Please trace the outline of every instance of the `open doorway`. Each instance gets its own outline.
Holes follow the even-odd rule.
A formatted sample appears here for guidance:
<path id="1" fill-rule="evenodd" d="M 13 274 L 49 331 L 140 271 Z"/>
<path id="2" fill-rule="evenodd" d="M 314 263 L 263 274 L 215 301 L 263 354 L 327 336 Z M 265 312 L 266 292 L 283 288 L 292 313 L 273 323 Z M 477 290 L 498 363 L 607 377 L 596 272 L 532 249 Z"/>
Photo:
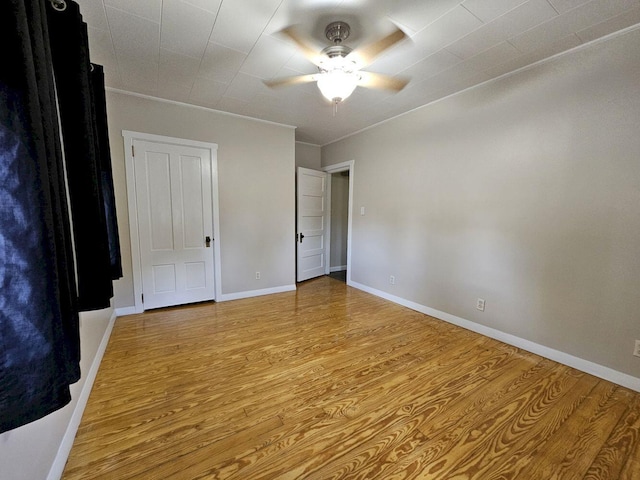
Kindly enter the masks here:
<path id="1" fill-rule="evenodd" d="M 331 193 L 330 240 L 330 255 L 329 264 L 331 277 L 346 283 L 347 269 L 347 244 L 348 222 L 349 176 L 349 170 L 330 174 L 331 178 L 331 185 L 330 189 Z"/>
<path id="2" fill-rule="evenodd" d="M 354 160 L 322 168 L 328 174 L 329 184 L 329 205 L 330 209 L 328 263 L 330 276 L 350 284 L 351 272 L 351 238 L 354 170 Z"/>

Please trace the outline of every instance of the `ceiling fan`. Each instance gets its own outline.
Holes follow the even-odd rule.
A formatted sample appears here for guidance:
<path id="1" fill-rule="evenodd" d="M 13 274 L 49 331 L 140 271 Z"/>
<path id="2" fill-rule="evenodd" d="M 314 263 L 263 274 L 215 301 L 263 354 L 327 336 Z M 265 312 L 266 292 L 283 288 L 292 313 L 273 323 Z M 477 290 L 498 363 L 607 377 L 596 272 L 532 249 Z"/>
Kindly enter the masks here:
<path id="1" fill-rule="evenodd" d="M 382 53 L 405 38 L 405 33 L 397 28 L 390 34 L 361 48 L 355 50 L 342 43 L 350 36 L 350 27 L 346 22 L 336 21 L 329 24 L 325 29 L 325 36 L 332 44 L 319 52 L 314 49 L 313 42 L 293 26 L 287 27 L 280 32 L 292 40 L 300 49 L 304 56 L 318 67 L 319 72 L 315 74 L 304 75 L 274 79 L 269 81 L 264 81 L 266 85 L 273 88 L 311 82 L 316 81 L 321 93 L 336 106 L 353 92 L 357 86 L 398 91 L 402 90 L 409 80 L 360 70 L 370 64 Z"/>

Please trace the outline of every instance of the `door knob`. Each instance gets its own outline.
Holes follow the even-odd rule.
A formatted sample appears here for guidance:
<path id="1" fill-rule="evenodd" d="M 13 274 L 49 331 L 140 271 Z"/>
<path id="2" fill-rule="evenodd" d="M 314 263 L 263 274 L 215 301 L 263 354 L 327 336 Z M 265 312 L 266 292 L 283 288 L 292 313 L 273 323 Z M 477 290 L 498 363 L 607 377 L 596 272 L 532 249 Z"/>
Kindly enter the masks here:
<path id="1" fill-rule="evenodd" d="M 300 233 L 300 242 L 301 244 L 304 237 L 304 234 L 302 233 Z"/>
<path id="2" fill-rule="evenodd" d="M 210 236 L 206 236 L 205 239 L 205 243 L 207 248 L 211 247 L 210 246 L 211 241 L 211 237 Z"/>

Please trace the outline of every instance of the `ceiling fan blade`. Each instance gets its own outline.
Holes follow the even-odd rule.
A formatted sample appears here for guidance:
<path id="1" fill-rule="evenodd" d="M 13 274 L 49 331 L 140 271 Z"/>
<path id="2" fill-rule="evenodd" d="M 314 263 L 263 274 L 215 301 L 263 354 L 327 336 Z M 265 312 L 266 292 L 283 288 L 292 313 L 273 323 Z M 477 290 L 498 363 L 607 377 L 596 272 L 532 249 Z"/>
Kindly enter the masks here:
<path id="1" fill-rule="evenodd" d="M 319 65 L 319 61 L 321 57 L 320 50 L 322 49 L 315 48 L 313 40 L 309 37 L 299 31 L 296 27 L 292 25 L 285 28 L 278 33 L 280 33 L 286 36 L 296 44 L 301 51 L 302 54 L 310 61 L 316 65 Z"/>
<path id="2" fill-rule="evenodd" d="M 273 88 L 288 86 L 316 81 L 318 75 L 314 74 L 308 74 L 310 75 L 305 75 L 286 77 L 278 78 L 270 80 L 265 80 L 264 82 L 268 87 Z"/>
<path id="3" fill-rule="evenodd" d="M 406 38 L 406 34 L 401 30 L 396 28 L 396 30 L 390 34 L 374 42 L 357 49 L 350 53 L 347 57 L 355 57 L 361 69 L 362 68 L 372 63 L 375 59 L 378 56 L 387 49 Z"/>
<path id="4" fill-rule="evenodd" d="M 361 71 L 357 73 L 362 77 L 358 84 L 361 86 L 368 88 L 383 89 L 396 91 L 400 91 L 408 84 L 409 80 L 404 78 L 395 77 L 369 72 Z"/>

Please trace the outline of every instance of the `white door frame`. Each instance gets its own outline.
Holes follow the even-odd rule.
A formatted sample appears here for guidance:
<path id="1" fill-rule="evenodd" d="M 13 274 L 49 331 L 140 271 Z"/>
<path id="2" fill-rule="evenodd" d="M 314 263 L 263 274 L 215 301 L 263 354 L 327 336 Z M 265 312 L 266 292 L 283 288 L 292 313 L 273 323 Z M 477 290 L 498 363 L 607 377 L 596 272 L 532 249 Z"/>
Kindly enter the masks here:
<path id="1" fill-rule="evenodd" d="M 354 170 L 355 164 L 355 160 L 348 161 L 324 167 L 320 170 L 329 174 L 329 179 L 331 179 L 331 174 L 348 171 L 349 173 L 348 217 L 347 248 L 347 274 L 346 281 L 347 285 L 352 285 L 351 278 L 351 256 L 352 234 L 353 202 Z M 328 215 L 329 219 L 328 224 L 328 238 L 330 239 L 331 231 L 331 180 L 328 183 Z M 327 252 L 326 273 L 329 273 L 330 265 L 330 241 L 327 244 Z"/>
<path id="2" fill-rule="evenodd" d="M 129 222 L 132 264 L 134 299 L 134 313 L 141 313 L 145 310 L 142 301 L 142 273 L 139 238 L 133 150 L 133 145 L 135 140 L 151 141 L 159 143 L 188 146 L 206 149 L 210 151 L 211 164 L 212 188 L 213 236 L 214 260 L 214 300 L 218 300 L 221 296 L 221 266 L 218 185 L 217 150 L 217 144 L 144 133 L 123 130 L 122 135 L 124 139 Z"/>

